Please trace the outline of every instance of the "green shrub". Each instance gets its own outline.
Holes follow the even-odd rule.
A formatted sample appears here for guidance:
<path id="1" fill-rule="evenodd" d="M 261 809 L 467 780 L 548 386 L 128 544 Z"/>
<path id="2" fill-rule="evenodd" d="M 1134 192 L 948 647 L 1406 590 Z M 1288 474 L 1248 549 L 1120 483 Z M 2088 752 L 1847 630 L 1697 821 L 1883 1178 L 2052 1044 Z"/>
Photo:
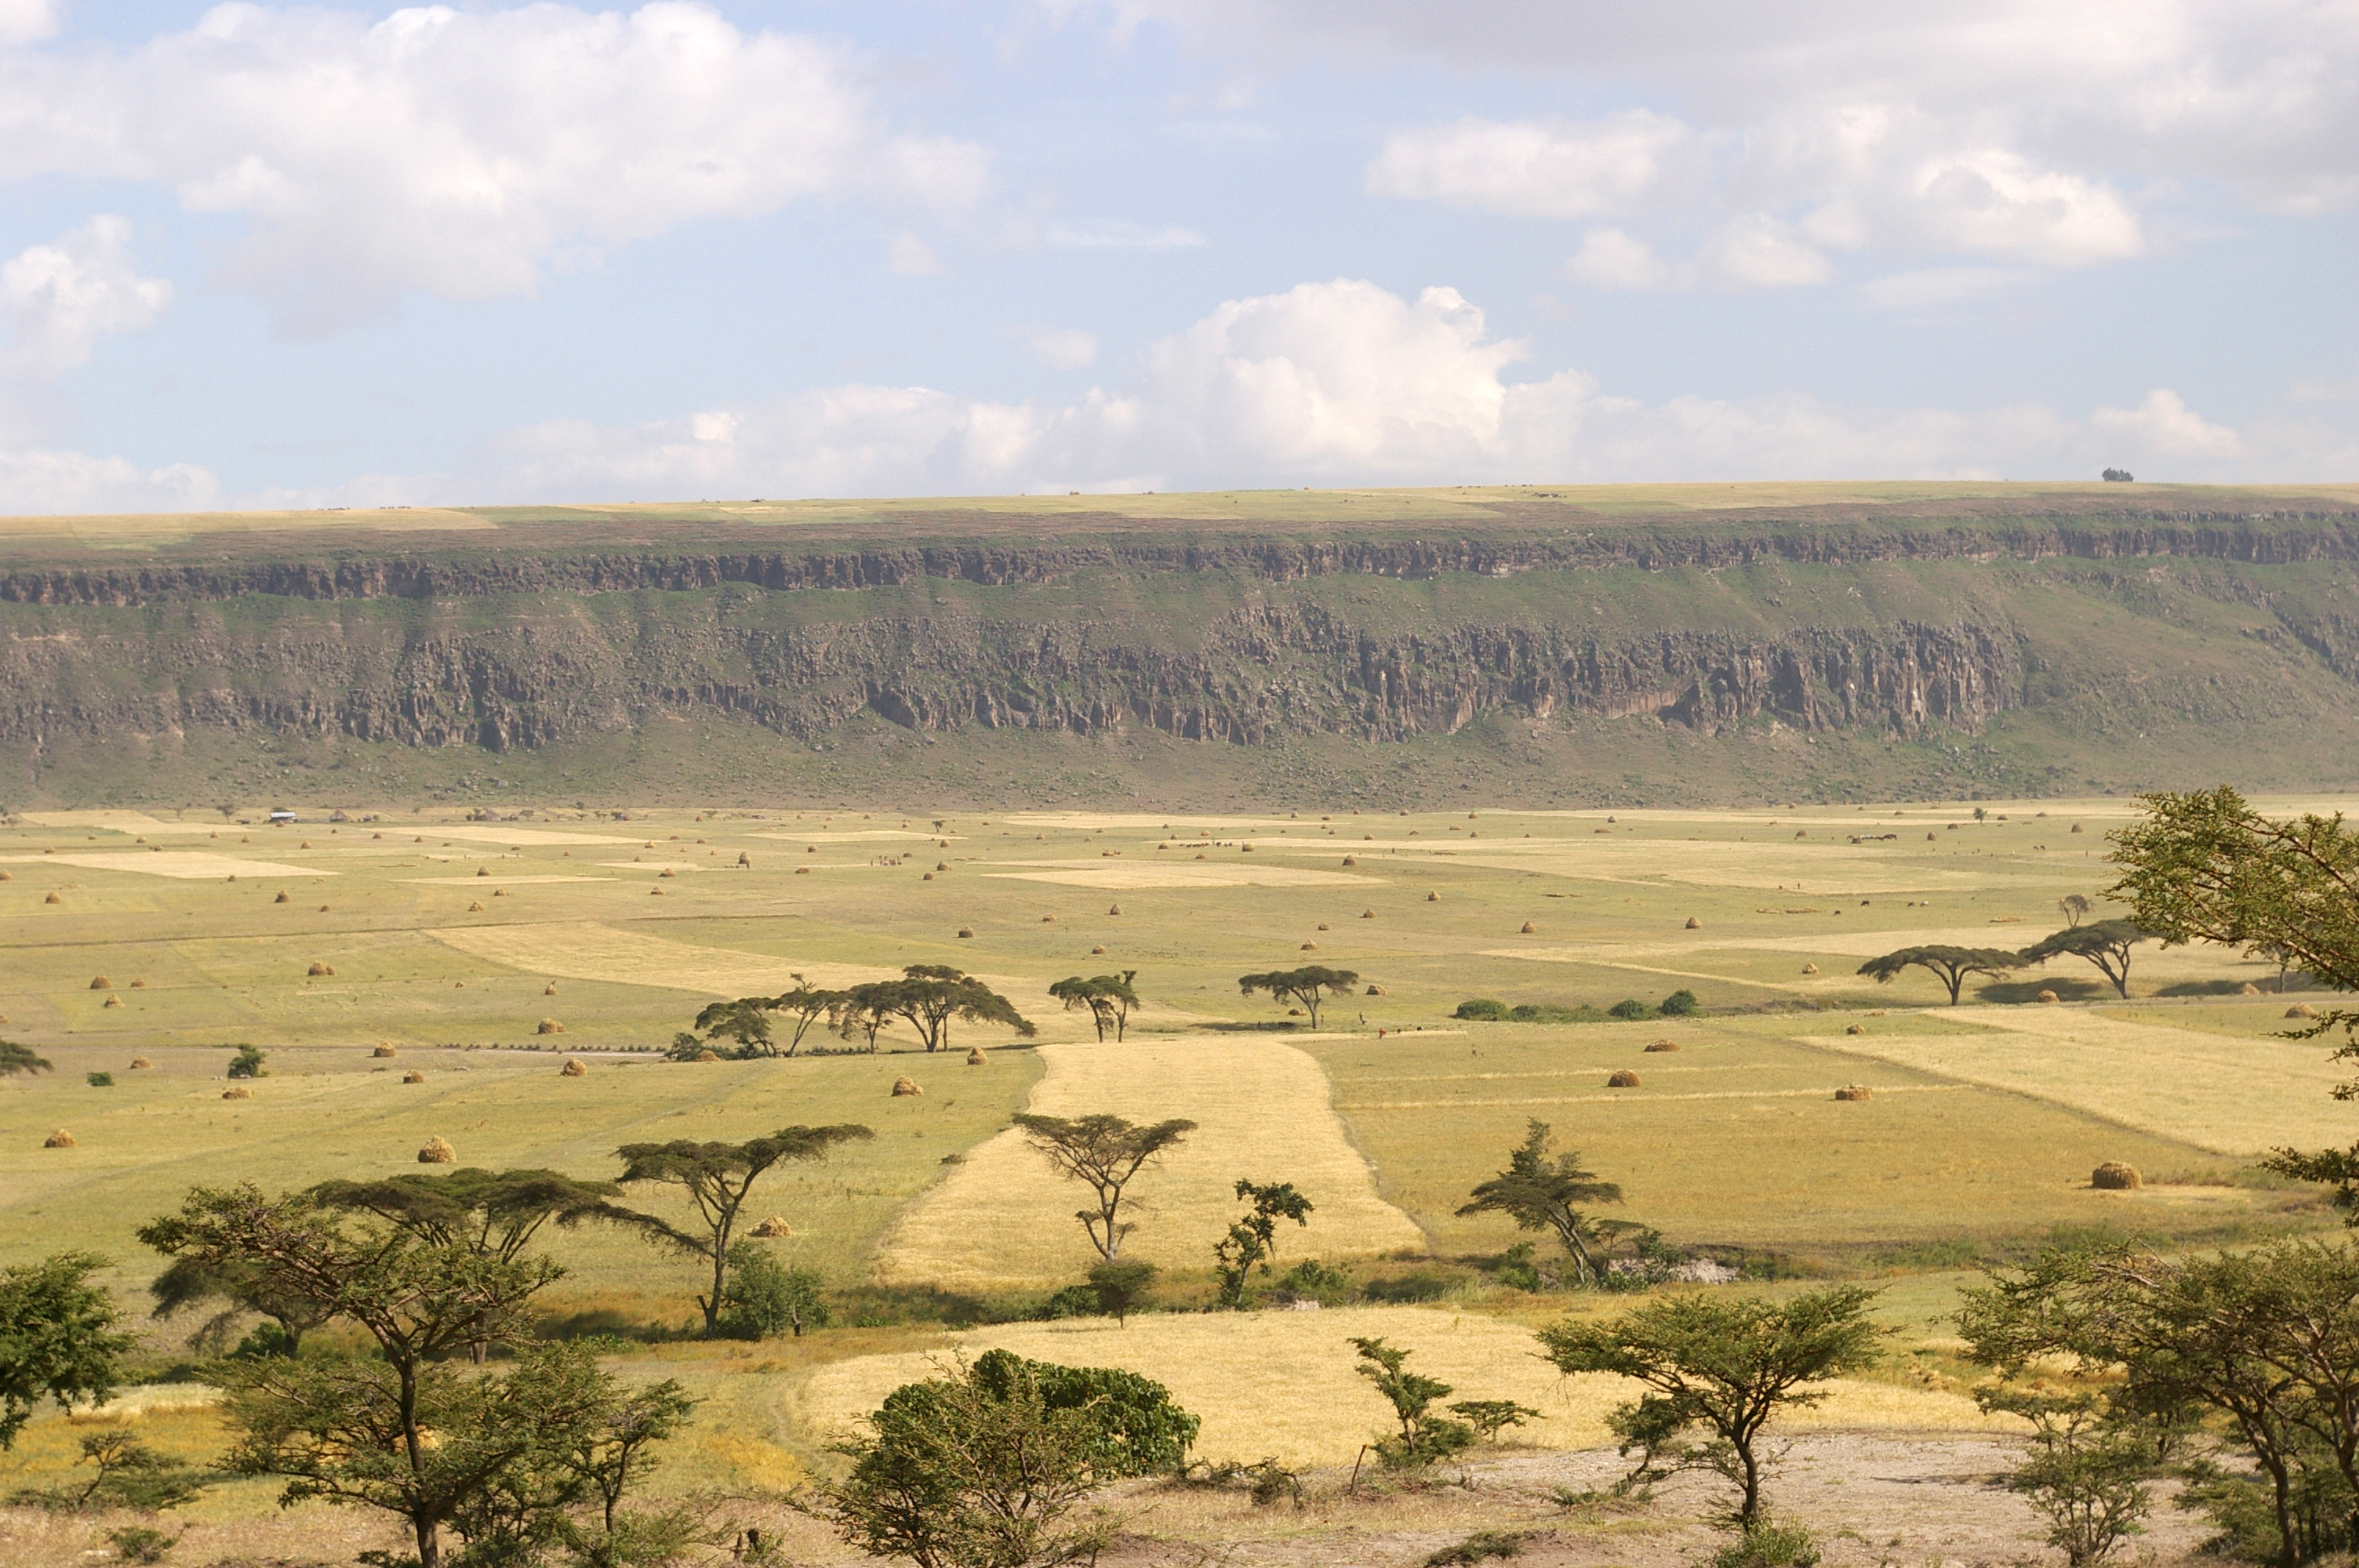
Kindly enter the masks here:
<path id="1" fill-rule="evenodd" d="M 833 1316 L 824 1293 L 824 1278 L 815 1270 L 781 1264 L 768 1249 L 755 1241 L 733 1243 L 727 1258 L 728 1272 L 723 1288 L 720 1324 L 723 1331 L 738 1337 L 759 1339 L 788 1334 L 799 1337 L 807 1328 L 828 1326 Z"/>
<path id="2" fill-rule="evenodd" d="M 129 1526 L 109 1531 L 105 1539 L 115 1547 L 122 1562 L 150 1564 L 161 1562 L 180 1538 L 148 1527 Z"/>
<path id="3" fill-rule="evenodd" d="M 1497 1022 L 1506 1021 L 1509 1018 L 1509 1010 L 1505 1002 L 1493 999 L 1474 999 L 1461 1002 L 1452 1016 L 1460 1020 Z"/>
<path id="4" fill-rule="evenodd" d="M 1126 1316 L 1145 1300 L 1158 1270 L 1147 1262 L 1115 1260 L 1093 1265 L 1088 1275 L 1089 1288 L 1096 1294 L 1100 1314 L 1116 1316 L 1118 1324 L 1126 1323 Z"/>
<path id="5" fill-rule="evenodd" d="M 1051 1320 L 1104 1315 L 1104 1310 L 1098 1291 L 1091 1284 L 1076 1284 L 1061 1288 L 1047 1299 L 1037 1315 L 1041 1319 Z"/>
<path id="6" fill-rule="evenodd" d="M 1549 1281 L 1544 1278 L 1535 1261 L 1536 1246 L 1532 1241 L 1523 1241 L 1511 1246 L 1491 1265 L 1491 1271 L 1502 1283 L 1536 1294 L 1550 1287 Z"/>
<path id="7" fill-rule="evenodd" d="M 266 1053 L 252 1044 L 243 1044 L 234 1048 L 235 1054 L 227 1070 L 227 1076 L 233 1079 L 251 1079 L 267 1076 L 265 1065 Z"/>
<path id="8" fill-rule="evenodd" d="M 1405 1369 L 1410 1351 L 1389 1346 L 1382 1337 L 1353 1337 L 1360 1360 L 1355 1371 L 1370 1379 L 1393 1407 L 1399 1425 L 1399 1432 L 1379 1437 L 1374 1446 L 1382 1464 L 1391 1469 L 1421 1469 L 1461 1454 L 1475 1441 L 1475 1429 L 1469 1423 L 1431 1413 L 1432 1402 L 1452 1391 L 1451 1386 Z"/>
<path id="9" fill-rule="evenodd" d="M 1822 1555 L 1815 1538 L 1803 1526 L 1782 1524 L 1765 1518 L 1745 1530 L 1737 1540 L 1722 1548 L 1711 1560 L 1712 1568 L 1816 1568 Z"/>
<path id="10" fill-rule="evenodd" d="M 1338 1304 L 1347 1297 L 1351 1290 L 1351 1277 L 1345 1270 L 1330 1266 L 1315 1259 L 1307 1259 L 1300 1261 L 1280 1277 L 1277 1282 L 1278 1289 L 1298 1299 L 1315 1299 L 1325 1304 Z"/>
<path id="11" fill-rule="evenodd" d="M 1665 1016 L 1692 1016 L 1700 1011 L 1699 999 L 1691 989 L 1682 988 L 1669 994 L 1659 1003 L 1659 1012 Z"/>
<path id="12" fill-rule="evenodd" d="M 1436 1551 L 1424 1560 L 1425 1568 L 1453 1568 L 1457 1565 L 1472 1565 L 1492 1559 L 1504 1559 L 1519 1555 L 1526 1537 L 1520 1532 L 1482 1530 L 1457 1544 Z"/>
<path id="13" fill-rule="evenodd" d="M 94 1071 L 86 1075 L 86 1084 L 92 1087 L 114 1087 L 114 1080 L 111 1072 Z"/>
<path id="14" fill-rule="evenodd" d="M 1613 1004 L 1607 1011 L 1610 1017 L 1617 1020 L 1629 1021 L 1650 1019 L 1656 1016 L 1656 1009 L 1649 1003 L 1635 999 L 1625 999 Z"/>
<path id="15" fill-rule="evenodd" d="M 1392 1303 L 1412 1303 L 1434 1301 L 1448 1293 L 1457 1281 L 1453 1276 L 1440 1270 L 1428 1268 L 1387 1279 L 1370 1280 L 1362 1288 L 1362 1293 L 1370 1301 Z"/>

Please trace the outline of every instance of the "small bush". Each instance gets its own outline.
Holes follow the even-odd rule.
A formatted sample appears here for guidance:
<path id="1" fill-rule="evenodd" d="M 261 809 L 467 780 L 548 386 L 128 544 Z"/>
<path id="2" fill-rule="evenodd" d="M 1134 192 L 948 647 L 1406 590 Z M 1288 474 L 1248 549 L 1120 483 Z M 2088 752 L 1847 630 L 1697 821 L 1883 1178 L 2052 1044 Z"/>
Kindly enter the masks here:
<path id="1" fill-rule="evenodd" d="M 1482 1530 L 1471 1535 L 1457 1544 L 1436 1551 L 1424 1560 L 1425 1568 L 1451 1568 L 1454 1565 L 1472 1565 L 1492 1559 L 1510 1558 L 1520 1554 L 1526 1537 L 1520 1531 Z"/>
<path id="2" fill-rule="evenodd" d="M 1451 1275 L 1437 1269 L 1427 1268 L 1387 1279 L 1370 1280 L 1362 1288 L 1362 1292 L 1369 1301 L 1390 1303 L 1414 1303 L 1437 1300 L 1447 1294 L 1456 1281 Z"/>
<path id="3" fill-rule="evenodd" d="M 227 1071 L 227 1076 L 233 1079 L 254 1079 L 266 1075 L 266 1054 L 251 1044 L 236 1046 L 234 1054 Z"/>
<path id="4" fill-rule="evenodd" d="M 1535 1261 L 1535 1243 L 1525 1241 L 1510 1246 L 1491 1266 L 1491 1271 L 1502 1283 L 1528 1292 L 1537 1293 L 1552 1287 L 1552 1281 L 1544 1276 Z"/>
<path id="5" fill-rule="evenodd" d="M 1712 1568 L 1816 1568 L 1822 1555 L 1815 1538 L 1803 1526 L 1782 1524 L 1766 1518 L 1743 1533 L 1738 1540 L 1721 1549 L 1711 1560 Z"/>
<path id="6" fill-rule="evenodd" d="M 109 1531 L 105 1537 L 125 1562 L 147 1564 L 160 1563 L 180 1538 L 146 1526 L 127 1526 Z"/>
<path id="7" fill-rule="evenodd" d="M 1307 1259 L 1299 1262 L 1279 1278 L 1277 1288 L 1293 1298 L 1318 1300 L 1324 1305 L 1340 1304 L 1348 1295 L 1352 1287 L 1349 1273 L 1343 1269 L 1330 1266 L 1315 1259 Z"/>
<path id="8" fill-rule="evenodd" d="M 1681 988 L 1669 994 L 1660 1002 L 1658 1011 L 1665 1016 L 1691 1016 L 1701 1011 L 1699 1000 L 1691 989 Z"/>
<path id="9" fill-rule="evenodd" d="M 1506 1004 L 1495 999 L 1473 999 L 1460 1003 L 1453 1015 L 1457 1020 L 1503 1022 L 1509 1018 L 1509 1010 Z"/>
<path id="10" fill-rule="evenodd" d="M 1144 1303 L 1158 1271 L 1150 1262 L 1116 1260 L 1103 1261 L 1091 1269 L 1088 1277 L 1089 1288 L 1095 1293 L 1101 1314 L 1116 1316 L 1118 1324 L 1125 1323 L 1127 1314 Z"/>
<path id="11" fill-rule="evenodd" d="M 827 1326 L 832 1320 L 832 1312 L 824 1293 L 824 1278 L 815 1270 L 781 1264 L 766 1247 L 750 1241 L 733 1244 L 728 1254 L 728 1274 L 723 1294 L 722 1324 L 725 1330 L 740 1337 L 759 1339 L 788 1335 L 799 1337 L 807 1328 Z"/>
<path id="12" fill-rule="evenodd" d="M 1038 1313 L 1040 1319 L 1051 1320 L 1103 1315 L 1104 1312 L 1096 1288 L 1088 1284 L 1076 1284 L 1061 1288 L 1044 1303 Z"/>
<path id="13" fill-rule="evenodd" d="M 111 1072 L 94 1071 L 86 1075 L 86 1083 L 91 1087 L 114 1087 L 114 1079 Z"/>
<path id="14" fill-rule="evenodd" d="M 1652 1004 L 1635 999 L 1625 999 L 1612 1005 L 1607 1011 L 1608 1016 L 1615 1020 L 1633 1021 L 1648 1019 L 1657 1016 L 1657 1011 Z"/>

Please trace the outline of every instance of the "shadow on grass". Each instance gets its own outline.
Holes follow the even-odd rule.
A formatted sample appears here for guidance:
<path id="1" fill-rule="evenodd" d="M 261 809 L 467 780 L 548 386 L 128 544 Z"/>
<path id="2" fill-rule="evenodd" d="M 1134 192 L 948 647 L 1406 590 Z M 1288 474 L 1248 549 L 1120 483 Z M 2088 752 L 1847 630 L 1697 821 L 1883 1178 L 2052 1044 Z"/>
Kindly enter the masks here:
<path id="1" fill-rule="evenodd" d="M 1982 986 L 1972 994 L 1977 1002 L 2009 1004 L 2036 1002 L 2042 991 L 2050 991 L 2061 1001 L 2083 1001 L 2102 1000 L 2120 1000 L 2110 985 L 2103 981 L 2060 976 L 2030 979 L 2000 981 Z"/>

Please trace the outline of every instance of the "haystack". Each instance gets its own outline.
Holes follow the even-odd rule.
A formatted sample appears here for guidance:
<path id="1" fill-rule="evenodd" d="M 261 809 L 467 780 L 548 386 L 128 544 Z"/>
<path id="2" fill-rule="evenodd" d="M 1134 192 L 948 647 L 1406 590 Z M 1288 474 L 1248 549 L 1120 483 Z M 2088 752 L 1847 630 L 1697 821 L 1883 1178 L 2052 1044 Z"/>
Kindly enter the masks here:
<path id="1" fill-rule="evenodd" d="M 566 1032 L 565 1024 L 552 1018 L 544 1018 L 537 1023 L 536 1033 L 540 1035 L 549 1035 L 560 1034 Z"/>
<path id="2" fill-rule="evenodd" d="M 2082 825 L 2078 823 L 2074 823 L 2069 827 L 2069 832 L 2072 834 L 2081 834 L 2083 830 Z"/>
<path id="3" fill-rule="evenodd" d="M 796 868 L 795 874 L 799 876 L 806 875 L 810 874 L 810 868 L 806 867 Z"/>
<path id="4" fill-rule="evenodd" d="M 336 973 L 332 966 L 324 962 L 315 961 L 310 965 L 308 974 L 312 977 L 332 977 Z"/>
<path id="5" fill-rule="evenodd" d="M 244 1100 L 252 1098 L 252 1090 L 243 1087 L 234 1087 L 223 1091 L 220 1097 L 225 1100 Z"/>
<path id="6" fill-rule="evenodd" d="M 2142 1177 L 2136 1168 L 2125 1162 L 2109 1161 L 2097 1165 L 2092 1173 L 2091 1184 L 2093 1188 L 2108 1190 L 2131 1190 L 2142 1186 Z"/>
<path id="7" fill-rule="evenodd" d="M 77 1141 L 69 1131 L 63 1129 L 59 1129 L 51 1133 L 45 1141 L 43 1147 L 51 1149 L 77 1147 Z"/>
<path id="8" fill-rule="evenodd" d="M 980 1047 L 971 1047 L 965 1057 L 966 1065 L 970 1066 L 984 1066 L 988 1065 L 988 1056 Z"/>
<path id="9" fill-rule="evenodd" d="M 454 1147 L 443 1138 L 437 1136 L 429 1139 L 418 1151 L 417 1161 L 420 1163 L 455 1163 L 457 1158 Z"/>
<path id="10" fill-rule="evenodd" d="M 2060 1000 L 2057 993 L 2051 989 L 2042 989 L 2035 997 L 2036 1002 L 2043 1004 L 2058 1003 Z"/>
<path id="11" fill-rule="evenodd" d="M 147 1058 L 143 1056 L 135 1056 L 129 1064 L 130 1070 L 147 1070 L 152 1068 L 152 1063 Z"/>
<path id="12" fill-rule="evenodd" d="M 1306 942 L 1300 945 L 1299 950 L 1307 952 L 1317 950 L 1317 944 L 1313 942 Z"/>
<path id="13" fill-rule="evenodd" d="M 1372 919 L 1375 918 L 1375 912 L 1372 909 L 1364 909 L 1359 918 L 1365 919 Z"/>
<path id="14" fill-rule="evenodd" d="M 2309 1004 L 2297 1002 L 2288 1007 L 2284 1014 L 2287 1019 L 2310 1019 L 2316 1016 L 2313 1009 Z"/>
<path id="15" fill-rule="evenodd" d="M 1640 1087 L 1640 1077 L 1634 1072 L 1627 1069 L 1620 1069 L 1612 1073 L 1606 1082 L 1606 1087 L 1613 1088 Z"/>
<path id="16" fill-rule="evenodd" d="M 478 913 L 484 912 L 484 905 L 479 901 L 471 901 L 468 913 Z"/>
<path id="17" fill-rule="evenodd" d="M 401 1079 L 403 1084 L 423 1084 L 426 1080 L 426 1076 L 422 1071 L 412 1069 L 404 1073 Z"/>
<path id="18" fill-rule="evenodd" d="M 699 1063 L 716 1062 L 721 1059 L 716 1053 L 708 1047 L 699 1051 L 693 1060 Z"/>
<path id="19" fill-rule="evenodd" d="M 920 1096 L 923 1092 L 921 1088 L 913 1079 L 904 1076 L 896 1078 L 890 1092 L 891 1098 Z"/>
<path id="20" fill-rule="evenodd" d="M 1863 1035 L 1865 1032 L 1864 1025 L 1857 1023 L 1848 1024 L 1845 1031 L 1847 1035 Z"/>
<path id="21" fill-rule="evenodd" d="M 1871 1098 L 1872 1091 L 1866 1085 L 1850 1084 L 1839 1087 L 1834 1091 L 1833 1098 L 1838 1101 L 1864 1101 Z"/>
<path id="22" fill-rule="evenodd" d="M 1388 994 L 1383 986 L 1375 984 L 1371 984 L 1365 988 L 1364 995 L 1380 997 Z"/>
<path id="23" fill-rule="evenodd" d="M 1815 975 L 1820 972 L 1815 963 L 1805 963 L 1800 971 L 1804 976 Z"/>
<path id="24" fill-rule="evenodd" d="M 1660 1053 L 1671 1053 L 1680 1051 L 1681 1047 L 1677 1042 L 1666 1038 L 1654 1041 L 1644 1047 L 1644 1051 L 1648 1054 Z"/>
<path id="25" fill-rule="evenodd" d="M 1440 902 L 1440 896 L 1438 892 L 1430 892 L 1427 896 L 1426 902 Z"/>
<path id="26" fill-rule="evenodd" d="M 1685 923 L 1685 929 L 1691 930 L 1701 930 L 1701 924 L 1699 918 L 1690 915 Z"/>
<path id="27" fill-rule="evenodd" d="M 45 896 L 44 904 L 62 904 L 62 898 L 57 892 L 52 891 Z"/>
<path id="28" fill-rule="evenodd" d="M 1349 855 L 1343 858 L 1341 863 L 1344 868 L 1356 867 L 1356 858 Z"/>
<path id="29" fill-rule="evenodd" d="M 489 869 L 484 867 L 479 867 L 474 875 L 479 878 L 488 878 L 491 874 Z"/>
<path id="30" fill-rule="evenodd" d="M 398 1055 L 397 1047 L 390 1044 L 381 1044 L 372 1049 L 372 1057 L 381 1059 L 390 1059 Z"/>
<path id="31" fill-rule="evenodd" d="M 1093 946 L 1091 951 L 1093 956 L 1104 956 L 1107 952 L 1105 946 Z"/>
<path id="32" fill-rule="evenodd" d="M 1118 903 L 1109 906 L 1107 913 L 1110 916 L 1118 916 L 1122 914 L 1121 908 Z"/>
<path id="33" fill-rule="evenodd" d="M 109 1009 L 122 1008 L 125 1005 L 122 998 L 118 995 L 110 994 L 103 1006 Z"/>
<path id="34" fill-rule="evenodd" d="M 570 1077 L 581 1077 L 586 1076 L 586 1065 L 578 1058 L 568 1058 L 560 1070 L 560 1076 Z"/>
<path id="35" fill-rule="evenodd" d="M 764 1218 L 752 1227 L 750 1234 L 757 1238 L 784 1238 L 793 1236 L 790 1225 L 782 1216 L 773 1214 Z"/>
<path id="36" fill-rule="evenodd" d="M 547 996 L 552 996 L 558 993 L 558 989 L 552 980 L 546 984 L 543 994 Z"/>
<path id="37" fill-rule="evenodd" d="M 676 871 L 672 868 L 667 867 L 658 873 L 658 878 L 676 878 Z"/>
<path id="38" fill-rule="evenodd" d="M 107 990 L 113 989 L 113 983 L 109 978 L 103 974 L 92 978 L 87 989 L 93 990 Z"/>
<path id="39" fill-rule="evenodd" d="M 928 881 L 934 880 L 934 872 L 929 871 L 921 874 L 921 881 Z"/>
<path id="40" fill-rule="evenodd" d="M 2261 989 L 2256 985 L 2247 981 L 2241 988 L 2239 994 L 2246 996 L 2256 996 L 2264 994 Z"/>
<path id="41" fill-rule="evenodd" d="M 975 934 L 971 927 L 960 927 L 956 934 L 957 937 L 962 939 L 972 939 Z"/>
<path id="42" fill-rule="evenodd" d="M 1526 921 L 1520 927 L 1519 935 L 1534 935 L 1538 931 L 1533 922 Z"/>
<path id="43" fill-rule="evenodd" d="M 130 983 L 131 989 L 146 989 L 147 983 L 142 979 L 135 979 Z"/>
<path id="44" fill-rule="evenodd" d="M 284 904 L 291 902 L 290 894 L 286 892 L 282 891 L 276 895 L 273 902 L 277 904 Z"/>

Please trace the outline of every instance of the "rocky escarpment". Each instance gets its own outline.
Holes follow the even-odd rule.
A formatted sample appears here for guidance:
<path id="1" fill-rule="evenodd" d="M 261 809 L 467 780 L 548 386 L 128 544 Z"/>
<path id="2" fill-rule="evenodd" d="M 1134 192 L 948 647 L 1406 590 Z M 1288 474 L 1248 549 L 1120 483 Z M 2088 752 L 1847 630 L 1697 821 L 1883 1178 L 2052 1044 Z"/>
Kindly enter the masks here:
<path id="1" fill-rule="evenodd" d="M 2359 515 L 1891 520 L 1888 516 L 1669 520 L 1607 527 L 1539 508 L 1479 530 L 1397 524 L 1352 534 L 1087 528 L 1044 542 L 951 537 L 952 517 L 922 518 L 900 541 L 755 546 L 514 537 L 426 548 L 168 552 L 131 562 L 65 558 L 0 566 L 0 746 L 34 752 L 69 738 L 196 733 L 349 739 L 424 748 L 544 749 L 703 712 L 810 741 L 866 715 L 926 731 L 1142 731 L 1251 746 L 1292 734 L 1388 742 L 1456 732 L 1486 713 L 1529 720 L 1639 719 L 1712 736 L 1767 725 L 1901 739 L 1973 732 L 2015 711 L 2072 712 L 2082 727 L 2134 679 L 2144 726 L 2220 721 L 2247 701 L 2345 701 L 2359 665 Z"/>

